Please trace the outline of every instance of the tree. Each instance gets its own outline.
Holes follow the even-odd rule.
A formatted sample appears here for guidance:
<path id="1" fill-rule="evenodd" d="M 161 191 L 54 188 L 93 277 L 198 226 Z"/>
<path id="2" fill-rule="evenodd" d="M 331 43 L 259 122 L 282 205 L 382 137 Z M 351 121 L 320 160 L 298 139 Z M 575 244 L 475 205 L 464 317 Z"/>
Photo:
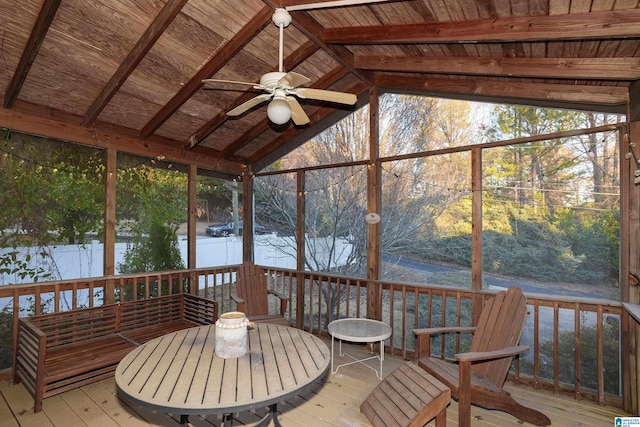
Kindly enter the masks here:
<path id="1" fill-rule="evenodd" d="M 182 261 L 178 246 L 178 241 L 176 233 L 177 227 L 167 225 L 157 221 L 157 219 L 153 219 L 149 226 L 149 232 L 148 236 L 135 236 L 133 243 L 128 247 L 124 256 L 124 260 L 119 266 L 120 273 L 124 274 L 153 271 L 167 271 L 184 269 L 185 265 Z"/>
<path id="2" fill-rule="evenodd" d="M 558 200 L 550 199 L 553 194 L 542 190 L 561 186 L 573 178 L 572 174 L 562 174 L 576 164 L 574 158 L 565 148 L 565 139 L 553 139 L 525 144 L 518 144 L 500 150 L 501 156 L 498 160 L 502 173 L 496 177 L 503 186 L 510 188 L 514 201 L 522 206 L 526 203 L 541 204 L 552 209 L 554 205 L 562 203 Z M 508 139 L 539 135 L 573 129 L 579 126 L 581 117 L 578 112 L 519 106 L 496 106 L 492 114 L 493 127 L 489 132 L 494 139 Z"/>
<path id="3" fill-rule="evenodd" d="M 102 228 L 102 218 L 104 191 L 102 182 L 104 171 L 102 150 L 4 130 L 1 134 L 2 143 L 0 161 L 0 202 L 3 206 L 0 216 L 0 242 L 3 248 L 13 248 L 13 251 L 3 253 L 0 264 L 18 279 L 28 277 L 34 281 L 44 278 L 54 278 L 59 275 L 54 261 L 49 254 L 50 245 L 57 243 L 83 244 L 87 233 L 91 232 L 100 233 Z M 19 247 L 30 247 L 30 251 L 21 258 L 15 250 Z"/>
<path id="4" fill-rule="evenodd" d="M 133 241 L 128 245 L 124 260 L 119 266 L 120 273 L 175 270 L 185 268 L 179 252 L 176 232 L 179 225 L 187 220 L 187 180 L 186 175 L 178 171 L 155 167 L 146 163 L 136 165 L 132 165 L 119 170 L 118 179 L 118 198 L 119 220 L 122 228 L 133 234 Z M 122 164 L 136 161 L 131 158 L 124 158 Z"/>

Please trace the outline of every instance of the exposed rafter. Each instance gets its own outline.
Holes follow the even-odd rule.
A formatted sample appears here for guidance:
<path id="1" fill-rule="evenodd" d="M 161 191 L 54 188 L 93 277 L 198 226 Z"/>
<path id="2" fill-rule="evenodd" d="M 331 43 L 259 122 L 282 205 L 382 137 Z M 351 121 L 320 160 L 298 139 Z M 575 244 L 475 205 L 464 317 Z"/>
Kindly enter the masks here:
<path id="1" fill-rule="evenodd" d="M 83 124 L 87 126 L 91 125 L 129 76 L 135 69 L 159 38 L 182 9 L 189 0 L 169 0 L 158 15 L 147 29 L 126 58 L 120 65 L 117 70 L 84 115 L 83 120 Z"/>
<path id="2" fill-rule="evenodd" d="M 323 42 L 333 44 L 380 44 L 403 43 L 448 43 L 507 42 L 524 41 L 579 40 L 610 38 L 640 37 L 640 9 L 629 9 L 631 10 L 545 16 L 504 18 L 500 19 L 451 22 L 441 22 L 414 24 L 367 26 L 357 26 L 326 29 L 323 34 Z"/>
<path id="3" fill-rule="evenodd" d="M 448 97 L 480 101 L 513 103 L 518 104 L 529 103 L 548 107 L 585 109 L 589 107 L 594 110 L 619 114 L 624 114 L 629 97 L 628 88 L 615 86 L 599 86 L 579 84 L 556 84 L 499 80 L 426 77 L 417 78 L 411 75 L 399 75 L 382 73 L 376 75 L 376 86 L 401 93 L 417 93 L 442 97 Z"/>
<path id="4" fill-rule="evenodd" d="M 215 56 L 202 67 L 190 81 L 185 84 L 182 88 L 144 127 L 141 132 L 141 138 L 147 138 L 152 134 L 192 96 L 197 91 L 202 87 L 202 80 L 211 76 L 221 69 L 225 65 L 228 60 L 234 56 L 254 37 L 269 23 L 271 19 L 272 11 L 269 7 L 265 7 L 249 21 L 237 35 L 218 51 Z"/>
<path id="5" fill-rule="evenodd" d="M 354 63 L 356 68 L 368 70 L 466 75 L 477 75 L 544 78 L 573 79 L 626 80 L 630 81 L 640 79 L 640 58 L 635 57 L 629 58 L 517 58 L 509 57 L 505 58 L 491 57 L 475 58 L 408 56 L 399 57 L 381 56 L 355 56 Z"/>
<path id="6" fill-rule="evenodd" d="M 343 66 L 351 71 L 363 81 L 369 85 L 373 83 L 373 76 L 365 71 L 360 71 L 355 68 L 353 64 L 353 54 L 345 47 L 341 46 L 329 45 L 324 42 L 324 31 L 320 25 L 306 14 L 302 12 L 292 12 L 293 24 L 310 39 L 332 55 L 335 60 Z"/>
<path id="7" fill-rule="evenodd" d="M 21 57 L 16 70 L 6 91 L 4 97 L 4 108 L 11 108 L 16 100 L 32 65 L 37 56 L 41 45 L 46 35 L 60 5 L 61 0 L 45 0 L 39 14 Z"/>

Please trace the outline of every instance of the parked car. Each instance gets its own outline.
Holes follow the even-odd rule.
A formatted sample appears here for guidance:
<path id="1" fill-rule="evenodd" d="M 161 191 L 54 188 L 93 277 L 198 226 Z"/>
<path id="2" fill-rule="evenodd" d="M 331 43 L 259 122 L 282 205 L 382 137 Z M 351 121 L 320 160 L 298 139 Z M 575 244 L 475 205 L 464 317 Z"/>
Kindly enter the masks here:
<path id="1" fill-rule="evenodd" d="M 212 237 L 226 237 L 234 233 L 234 228 L 233 221 L 225 224 L 215 224 L 209 225 L 206 229 L 206 234 Z M 263 225 L 259 224 L 254 224 L 254 234 L 266 234 L 270 231 Z M 243 225 L 243 221 L 238 221 L 238 235 L 242 235 Z"/>

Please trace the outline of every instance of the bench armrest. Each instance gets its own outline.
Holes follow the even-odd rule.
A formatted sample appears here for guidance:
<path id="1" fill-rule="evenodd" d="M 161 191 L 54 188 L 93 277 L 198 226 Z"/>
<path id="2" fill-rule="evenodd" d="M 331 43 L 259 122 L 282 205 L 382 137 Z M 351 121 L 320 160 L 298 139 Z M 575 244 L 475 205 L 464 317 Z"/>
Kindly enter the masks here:
<path id="1" fill-rule="evenodd" d="M 45 332 L 35 324 L 26 319 L 19 319 L 17 337 L 13 354 L 13 375 L 14 383 L 23 382 L 25 386 L 36 398 L 34 407 L 39 411 L 40 410 L 44 384 L 44 363 L 47 351 L 47 337 Z"/>

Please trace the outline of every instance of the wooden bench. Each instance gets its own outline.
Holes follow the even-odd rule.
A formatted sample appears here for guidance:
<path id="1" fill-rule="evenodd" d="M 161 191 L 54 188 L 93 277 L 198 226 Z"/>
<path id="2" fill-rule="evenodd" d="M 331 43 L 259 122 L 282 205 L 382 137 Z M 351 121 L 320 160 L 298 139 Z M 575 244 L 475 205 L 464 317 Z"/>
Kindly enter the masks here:
<path id="1" fill-rule="evenodd" d="M 16 344 L 14 348 L 14 384 L 21 381 L 34 397 L 34 412 L 42 411 L 42 399 L 113 376 L 118 362 L 135 347 L 154 338 L 178 330 L 208 324 L 214 324 L 217 318 L 217 305 L 214 301 L 188 294 L 177 294 L 110 305 L 35 316 L 19 319 Z"/>
<path id="2" fill-rule="evenodd" d="M 387 375 L 374 389 L 360 406 L 360 410 L 368 419 L 374 427 L 422 427 L 432 419 L 436 418 L 436 427 L 446 427 L 446 409 L 450 402 L 451 394 L 450 389 L 412 362 L 406 362 Z"/>

